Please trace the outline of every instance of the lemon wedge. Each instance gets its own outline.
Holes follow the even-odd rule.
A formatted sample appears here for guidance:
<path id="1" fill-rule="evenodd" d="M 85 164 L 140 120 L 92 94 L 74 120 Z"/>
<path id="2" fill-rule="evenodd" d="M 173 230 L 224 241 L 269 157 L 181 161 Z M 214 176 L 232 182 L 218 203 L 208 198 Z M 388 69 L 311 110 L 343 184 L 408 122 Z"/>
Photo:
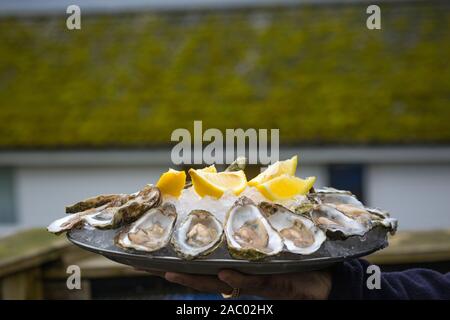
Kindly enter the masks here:
<path id="1" fill-rule="evenodd" d="M 183 171 L 178 171 L 173 169 L 169 169 L 168 171 L 162 174 L 158 181 L 156 185 L 159 188 L 163 195 L 173 195 L 171 196 L 179 197 L 185 185 L 186 181 L 186 173 Z"/>
<path id="2" fill-rule="evenodd" d="M 286 174 L 277 177 L 272 179 L 264 183 L 257 185 L 258 190 L 266 197 L 272 201 L 290 199 L 297 195 L 306 195 L 313 186 L 316 180 L 316 177 L 310 177 L 303 179 L 293 176 Z"/>
<path id="3" fill-rule="evenodd" d="M 236 195 L 240 194 L 247 186 L 247 180 L 245 174 L 241 169 L 241 171 L 227 172 L 207 172 L 200 170 L 189 169 L 189 171 L 195 191 L 202 197 L 208 195 L 212 196 L 216 198 L 220 198 L 226 190 L 230 190 Z"/>
<path id="4" fill-rule="evenodd" d="M 200 169 L 196 170 L 199 171 L 200 171 L 212 173 L 217 173 L 217 169 L 216 169 L 215 165 L 213 165 Z"/>
<path id="5" fill-rule="evenodd" d="M 278 161 L 271 165 L 257 176 L 248 182 L 248 186 L 257 186 L 266 182 L 272 179 L 285 174 L 292 176 L 294 176 L 296 171 L 298 159 L 298 156 L 294 156 L 290 159 L 282 161 Z"/>

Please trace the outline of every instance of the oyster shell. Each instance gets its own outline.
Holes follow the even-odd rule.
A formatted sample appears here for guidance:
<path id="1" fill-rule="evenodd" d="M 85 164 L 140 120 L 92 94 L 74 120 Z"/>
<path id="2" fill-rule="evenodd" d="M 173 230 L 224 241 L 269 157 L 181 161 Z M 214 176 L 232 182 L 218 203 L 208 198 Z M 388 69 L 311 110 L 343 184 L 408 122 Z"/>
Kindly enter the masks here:
<path id="1" fill-rule="evenodd" d="M 47 231 L 52 232 L 50 233 L 58 234 L 71 229 L 75 227 L 80 223 L 82 222 L 82 218 L 80 215 L 76 214 L 71 214 L 69 215 L 64 217 L 56 220 L 51 223 L 47 228 Z"/>
<path id="2" fill-rule="evenodd" d="M 391 235 L 393 235 L 396 233 L 398 225 L 398 220 L 390 217 L 390 215 L 388 212 L 380 210 L 381 209 L 371 208 L 366 208 L 366 209 L 371 215 L 372 219 L 371 221 L 374 226 L 376 226 L 380 225 L 388 229 Z"/>
<path id="3" fill-rule="evenodd" d="M 306 200 L 301 203 L 291 208 L 288 208 L 295 212 L 295 214 L 300 215 L 308 215 L 315 206 L 316 205 L 313 201 L 309 200 Z"/>
<path id="4" fill-rule="evenodd" d="M 363 225 L 369 230 L 372 226 L 372 214 L 363 207 L 359 207 L 352 205 L 348 204 L 344 204 L 340 203 L 342 204 L 328 204 L 326 205 L 336 209 L 344 214 L 348 217 L 358 222 Z"/>
<path id="5" fill-rule="evenodd" d="M 161 193 L 158 188 L 152 185 L 147 185 L 140 191 L 138 193 L 131 196 L 126 196 L 119 198 L 109 204 L 111 205 L 104 210 L 94 214 L 85 216 L 84 219 L 89 225 L 99 228 L 115 228 L 121 225 L 130 223 L 138 219 L 143 214 L 151 208 L 160 205 L 162 198 Z"/>
<path id="6" fill-rule="evenodd" d="M 296 254 L 308 255 L 318 250 L 326 239 L 325 233 L 319 228 L 315 226 L 314 222 L 304 216 L 294 214 L 292 211 L 280 205 L 267 202 L 262 202 L 259 205 L 273 228 L 280 234 L 287 249 L 289 251 Z"/>
<path id="7" fill-rule="evenodd" d="M 247 158 L 242 156 L 240 156 L 234 160 L 225 170 L 226 171 L 236 171 L 245 170 L 247 163 Z"/>
<path id="8" fill-rule="evenodd" d="M 171 204 L 166 202 L 163 206 L 151 209 L 140 218 L 120 233 L 116 239 L 116 243 L 120 246 L 127 249 L 134 249 L 139 251 L 152 252 L 160 249 L 166 246 L 170 239 L 177 217 L 176 208 Z"/>
<path id="9" fill-rule="evenodd" d="M 228 248 L 230 253 L 234 258 L 252 260 L 262 259 L 267 256 L 272 256 L 280 253 L 283 248 L 283 242 L 280 235 L 272 227 L 262 213 L 260 208 L 254 204 L 251 200 L 245 197 L 240 197 L 227 213 L 225 224 L 225 232 Z"/>
<path id="10" fill-rule="evenodd" d="M 397 228 L 397 220 L 389 217 L 389 213 L 380 210 L 365 207 L 362 202 L 357 199 L 351 192 L 332 188 L 322 188 L 309 195 L 310 202 L 313 202 L 331 207 L 339 211 L 349 218 L 363 225 L 367 233 L 367 231 L 376 226 L 382 226 L 388 229 L 392 235 L 395 233 Z M 353 234 L 343 231 L 342 235 L 348 236 Z M 363 231 L 355 233 L 359 235 Z M 297 213 L 300 209 L 296 209 Z"/>
<path id="11" fill-rule="evenodd" d="M 358 207 L 348 204 L 327 204 L 327 205 L 335 208 L 344 214 L 348 217 L 360 223 L 368 230 L 369 230 L 376 226 L 382 226 L 388 229 L 391 234 L 395 234 L 397 227 L 397 220 L 389 217 L 389 213 L 376 209 L 363 207 L 363 208 Z"/>
<path id="12" fill-rule="evenodd" d="M 66 213 L 75 213 L 84 211 L 90 209 L 100 207 L 111 202 L 123 197 L 127 195 L 124 194 L 113 194 L 109 195 L 101 195 L 89 198 L 71 205 L 67 206 L 66 207 L 65 209 Z"/>
<path id="13" fill-rule="evenodd" d="M 317 203 L 328 204 L 347 204 L 351 205 L 355 207 L 364 208 L 364 206 L 351 192 L 332 188 L 324 188 L 322 189 L 318 189 L 314 193 L 310 195 Z"/>
<path id="14" fill-rule="evenodd" d="M 52 222 L 47 228 L 48 231 L 55 234 L 59 234 L 63 232 L 67 231 L 73 228 L 77 227 L 83 223 L 85 216 L 95 214 L 105 209 L 109 205 L 108 204 L 95 208 L 88 209 L 84 211 L 71 214 L 65 216 Z"/>
<path id="15" fill-rule="evenodd" d="M 193 210 L 187 216 L 174 231 L 171 242 L 178 255 L 185 259 L 191 259 L 208 254 L 215 250 L 221 243 L 223 239 L 223 228 L 221 223 L 209 212 L 205 210 Z"/>
<path id="16" fill-rule="evenodd" d="M 345 238 L 350 236 L 357 235 L 361 236 L 365 234 L 369 229 L 369 227 L 364 225 L 360 222 L 356 220 L 349 217 L 334 207 L 329 205 L 325 205 L 321 204 L 316 206 L 310 213 L 311 218 L 316 225 L 320 228 L 326 231 L 327 235 L 331 238 Z"/>

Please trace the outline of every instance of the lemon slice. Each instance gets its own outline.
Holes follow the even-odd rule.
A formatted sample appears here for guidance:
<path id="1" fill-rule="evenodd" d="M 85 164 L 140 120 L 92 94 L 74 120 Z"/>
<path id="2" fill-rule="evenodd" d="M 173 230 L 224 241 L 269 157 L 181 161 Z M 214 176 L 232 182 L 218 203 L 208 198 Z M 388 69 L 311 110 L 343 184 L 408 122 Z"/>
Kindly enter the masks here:
<path id="1" fill-rule="evenodd" d="M 310 177 L 303 179 L 285 174 L 278 177 L 272 179 L 264 183 L 257 185 L 258 190 L 266 197 L 272 201 L 290 199 L 297 195 L 306 195 L 313 186 L 316 180 L 316 177 Z"/>
<path id="2" fill-rule="evenodd" d="M 177 197 L 179 197 L 185 185 L 186 181 L 186 174 L 184 171 L 180 171 L 169 169 L 168 171 L 162 174 L 158 181 L 156 185 L 159 188 L 163 195 L 171 195 Z"/>
<path id="3" fill-rule="evenodd" d="M 212 173 L 217 173 L 217 171 L 215 165 L 213 165 L 200 169 L 197 170 L 200 171 Z"/>
<path id="4" fill-rule="evenodd" d="M 240 194 L 247 186 L 247 180 L 244 171 L 224 172 L 215 173 L 213 172 L 207 172 L 200 170 L 189 169 L 189 171 L 195 191 L 202 197 L 208 195 L 218 198 L 222 196 L 225 191 L 230 190 L 236 195 Z"/>
<path id="5" fill-rule="evenodd" d="M 278 161 L 271 165 L 257 176 L 248 182 L 248 186 L 257 186 L 281 175 L 286 174 L 293 176 L 295 175 L 297 165 L 298 157 L 294 156 L 290 159 L 282 161 Z"/>

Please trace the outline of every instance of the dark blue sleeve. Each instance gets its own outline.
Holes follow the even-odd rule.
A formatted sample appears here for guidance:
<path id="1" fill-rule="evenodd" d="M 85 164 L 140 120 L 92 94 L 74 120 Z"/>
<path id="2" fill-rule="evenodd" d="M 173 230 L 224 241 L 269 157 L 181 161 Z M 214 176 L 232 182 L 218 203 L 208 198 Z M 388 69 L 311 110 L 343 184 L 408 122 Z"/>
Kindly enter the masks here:
<path id="1" fill-rule="evenodd" d="M 367 274 L 367 267 L 371 264 L 366 261 L 357 259 L 338 264 L 333 270 L 333 281 L 329 299 L 335 300 L 346 299 L 440 299 L 450 299 L 450 272 L 445 274 L 425 269 L 411 269 L 400 272 L 381 272 L 381 276 L 380 289 L 368 289 L 366 282 L 370 274 Z"/>

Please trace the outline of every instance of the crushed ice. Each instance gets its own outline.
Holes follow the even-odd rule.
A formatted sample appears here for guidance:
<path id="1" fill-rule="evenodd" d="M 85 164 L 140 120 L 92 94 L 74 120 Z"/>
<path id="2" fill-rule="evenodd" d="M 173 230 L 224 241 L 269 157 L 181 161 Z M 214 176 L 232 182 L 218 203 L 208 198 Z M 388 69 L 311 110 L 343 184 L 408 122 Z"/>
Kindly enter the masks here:
<path id="1" fill-rule="evenodd" d="M 258 204 L 263 201 L 270 201 L 262 195 L 255 187 L 248 187 L 238 196 L 234 195 L 232 192 L 228 191 L 223 194 L 221 198 L 217 199 L 209 196 L 201 197 L 196 193 L 193 187 L 182 190 L 182 193 L 178 199 L 172 196 L 164 196 L 163 201 L 165 202 L 169 202 L 175 205 L 178 215 L 177 224 L 181 221 L 193 210 L 201 209 L 211 212 L 217 219 L 223 223 L 227 212 L 238 198 L 242 196 L 246 196 Z"/>
<path id="2" fill-rule="evenodd" d="M 177 221 L 177 225 L 193 210 L 205 210 L 211 212 L 220 222 L 224 223 L 226 215 L 228 211 L 239 197 L 244 196 L 249 198 L 257 204 L 264 201 L 270 202 L 257 188 L 248 186 L 241 194 L 237 196 L 230 191 L 225 192 L 220 199 L 209 196 L 201 197 L 196 193 L 193 187 L 188 188 L 183 190 L 179 198 L 168 195 L 163 195 L 163 202 L 170 202 L 176 207 L 178 216 Z M 276 202 L 288 208 L 293 209 L 307 199 L 306 196 L 298 195 L 291 199 Z M 86 226 L 90 228 L 94 227 Z"/>

